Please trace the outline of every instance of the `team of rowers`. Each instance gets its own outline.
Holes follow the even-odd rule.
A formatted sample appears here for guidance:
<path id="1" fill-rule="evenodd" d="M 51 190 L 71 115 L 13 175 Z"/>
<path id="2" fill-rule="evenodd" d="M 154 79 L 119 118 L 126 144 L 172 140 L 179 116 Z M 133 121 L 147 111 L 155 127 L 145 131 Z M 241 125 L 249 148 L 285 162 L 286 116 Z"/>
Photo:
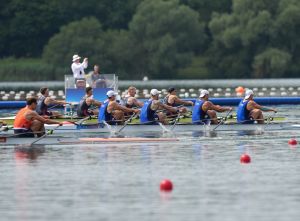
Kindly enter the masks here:
<path id="1" fill-rule="evenodd" d="M 127 119 L 135 115 L 140 115 L 140 124 L 159 124 L 157 123 L 168 124 L 167 118 L 175 118 L 185 114 L 188 110 L 185 106 L 192 106 L 192 124 L 219 124 L 216 112 L 221 112 L 232 111 L 232 107 L 223 107 L 213 104 L 209 99 L 209 90 L 201 90 L 199 98 L 195 102 L 183 100 L 177 96 L 175 88 L 169 88 L 168 93 L 163 102 L 159 100 L 161 92 L 156 89 L 150 91 L 150 98 L 144 102 L 140 101 L 136 98 L 136 88 L 132 86 L 128 88 L 128 92 L 124 99 L 123 104 L 116 99 L 118 94 L 111 90 L 107 92 L 107 99 L 102 103 L 93 98 L 93 88 L 89 87 L 86 88 L 86 94 L 79 103 L 77 110 L 78 117 L 84 117 L 94 115 L 98 116 L 98 122 L 101 123 L 105 122 L 109 124 L 122 124 Z M 27 105 L 18 112 L 15 118 L 14 125 L 14 132 L 20 136 L 34 136 L 35 133 L 39 136 L 43 135 L 45 130 L 44 124 L 57 124 L 62 125 L 62 123 L 52 118 L 61 116 L 58 112 L 50 110 L 49 105 L 65 105 L 70 103 L 55 100 L 50 97 L 48 88 L 41 88 L 40 92 L 41 96 L 37 99 L 33 97 L 27 99 Z M 250 124 L 256 121 L 259 125 L 264 123 L 263 111 L 271 111 L 276 112 L 276 110 L 271 108 L 267 108 L 259 105 L 253 100 L 254 94 L 252 90 L 246 90 L 244 99 L 239 103 L 237 110 L 237 122 L 243 124 Z"/>

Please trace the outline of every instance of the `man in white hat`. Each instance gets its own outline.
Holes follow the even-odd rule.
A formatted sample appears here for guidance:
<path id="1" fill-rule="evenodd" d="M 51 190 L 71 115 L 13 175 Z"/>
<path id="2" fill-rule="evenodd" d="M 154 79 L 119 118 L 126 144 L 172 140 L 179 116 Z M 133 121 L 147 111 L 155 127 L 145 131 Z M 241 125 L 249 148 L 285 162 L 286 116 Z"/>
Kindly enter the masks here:
<path id="1" fill-rule="evenodd" d="M 264 122 L 264 118 L 262 112 L 263 111 L 272 111 L 276 113 L 277 112 L 275 109 L 269 108 L 264 107 L 259 105 L 253 100 L 254 94 L 255 93 L 251 90 L 247 90 L 245 93 L 245 97 L 239 104 L 237 111 L 237 122 L 239 123 L 246 124 L 250 124 L 255 122 L 253 121 L 257 121 L 258 124 L 263 124 Z"/>
<path id="2" fill-rule="evenodd" d="M 107 100 L 105 101 L 104 102 L 100 109 L 99 115 L 98 118 L 98 122 L 101 123 L 104 121 L 105 121 L 110 124 L 117 124 L 123 121 L 124 121 L 124 113 L 133 113 L 137 114 L 140 113 L 140 110 L 138 109 L 127 108 L 119 104 L 116 100 L 117 93 L 111 90 L 107 92 Z"/>
<path id="3" fill-rule="evenodd" d="M 181 111 L 177 109 L 177 108 L 169 106 L 160 102 L 159 99 L 159 95 L 162 93 L 156 89 L 152 89 L 150 92 L 151 97 L 148 101 L 144 102 L 144 104 L 141 110 L 140 118 L 140 122 L 144 124 L 156 124 L 156 118 L 160 122 L 167 125 L 166 116 L 163 112 L 157 113 L 158 110 L 166 110 L 173 113 L 177 113 Z"/>
<path id="4" fill-rule="evenodd" d="M 75 79 L 75 85 L 78 79 L 79 80 L 84 80 L 85 82 L 85 74 L 84 69 L 86 69 L 88 65 L 88 58 L 84 58 L 83 62 L 81 64 L 80 61 L 81 57 L 79 55 L 75 54 L 74 56 L 73 54 L 73 58 L 72 60 L 73 62 L 71 66 L 72 71 L 74 79 Z"/>
<path id="5" fill-rule="evenodd" d="M 218 121 L 216 112 L 221 112 L 230 111 L 233 109 L 230 107 L 222 107 L 218 105 L 214 105 L 210 100 L 209 102 L 209 91 L 205 90 L 201 90 L 200 95 L 198 101 L 197 99 L 193 108 L 192 117 L 192 123 L 195 124 L 205 124 L 210 121 L 212 125 L 213 124 L 218 124 Z"/>

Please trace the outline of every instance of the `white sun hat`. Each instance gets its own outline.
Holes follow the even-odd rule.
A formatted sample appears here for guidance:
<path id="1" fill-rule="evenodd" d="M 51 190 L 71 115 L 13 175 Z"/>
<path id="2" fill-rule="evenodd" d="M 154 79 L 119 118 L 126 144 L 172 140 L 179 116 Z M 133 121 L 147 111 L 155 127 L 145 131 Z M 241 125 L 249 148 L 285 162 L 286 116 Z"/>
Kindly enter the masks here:
<path id="1" fill-rule="evenodd" d="M 113 91 L 114 90 L 109 90 L 106 94 L 109 98 L 113 96 L 115 96 L 119 94 Z"/>
<path id="2" fill-rule="evenodd" d="M 205 90 L 201 90 L 199 98 L 200 96 L 201 98 L 205 96 L 205 95 L 209 95 L 209 91 Z"/>
<path id="3" fill-rule="evenodd" d="M 247 90 L 245 93 L 245 99 L 247 99 L 252 95 L 254 95 L 254 92 L 251 90 Z"/>
<path id="4" fill-rule="evenodd" d="M 159 94 L 162 92 L 157 90 L 157 89 L 152 89 L 150 92 L 150 94 L 154 96 Z"/>
<path id="5" fill-rule="evenodd" d="M 73 62 L 81 58 L 79 55 L 75 54 L 74 56 L 73 54 L 73 61 L 72 59 Z"/>

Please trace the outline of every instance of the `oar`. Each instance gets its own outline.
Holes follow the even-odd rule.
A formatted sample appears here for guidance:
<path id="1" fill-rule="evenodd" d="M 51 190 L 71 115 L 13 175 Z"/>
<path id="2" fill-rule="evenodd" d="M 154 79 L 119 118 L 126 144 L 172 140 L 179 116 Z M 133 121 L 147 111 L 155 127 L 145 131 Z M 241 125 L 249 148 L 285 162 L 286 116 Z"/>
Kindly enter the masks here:
<path id="1" fill-rule="evenodd" d="M 136 113 L 133 113 L 130 118 L 127 119 L 122 127 L 117 131 L 115 132 L 117 133 L 121 132 L 128 124 L 130 121 L 131 123 L 131 121 L 136 115 Z"/>
<path id="2" fill-rule="evenodd" d="M 45 133 L 45 134 L 34 141 L 29 144 L 29 146 L 31 146 L 44 138 L 49 134 L 47 133 Z M 60 125 L 56 126 L 56 127 L 52 129 L 50 134 L 52 134 L 54 130 L 61 126 L 62 125 Z"/>
<path id="3" fill-rule="evenodd" d="M 174 123 L 171 127 L 170 129 L 172 132 L 175 127 L 180 118 L 181 114 L 180 111 L 174 121 Z"/>
<path id="4" fill-rule="evenodd" d="M 163 129 L 163 133 L 166 132 L 173 132 L 171 131 L 164 126 L 161 122 L 158 122 L 158 125 Z"/>
<path id="5" fill-rule="evenodd" d="M 224 118 L 225 119 L 223 119 L 217 124 L 215 128 L 214 127 L 212 131 L 214 131 L 225 121 L 226 121 L 227 118 L 232 111 L 232 109 L 228 111 L 228 112 Z"/>

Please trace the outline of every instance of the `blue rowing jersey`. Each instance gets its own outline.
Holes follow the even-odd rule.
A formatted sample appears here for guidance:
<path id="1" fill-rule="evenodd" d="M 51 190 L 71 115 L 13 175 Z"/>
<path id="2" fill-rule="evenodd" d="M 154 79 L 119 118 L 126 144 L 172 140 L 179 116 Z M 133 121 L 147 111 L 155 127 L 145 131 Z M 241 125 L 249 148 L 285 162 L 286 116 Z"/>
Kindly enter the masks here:
<path id="1" fill-rule="evenodd" d="M 107 112 L 107 108 L 109 103 L 109 100 L 106 100 L 103 104 L 102 106 L 101 104 L 100 110 L 98 116 L 98 122 L 101 123 L 104 121 L 108 122 L 112 122 L 113 120 L 113 118 L 112 114 Z"/>
<path id="2" fill-rule="evenodd" d="M 141 110 L 140 117 L 140 122 L 143 123 L 151 123 L 155 124 L 154 120 L 155 121 L 156 119 L 154 118 L 157 118 L 156 111 L 155 111 L 151 109 L 152 99 L 147 100 L 149 101 L 144 102 L 144 104 Z"/>
<path id="3" fill-rule="evenodd" d="M 203 100 L 196 100 L 195 104 L 193 108 L 192 115 L 192 123 L 195 124 L 201 124 L 205 123 L 206 119 L 208 119 L 208 116 L 206 112 L 204 111 L 203 111 L 202 107 L 205 101 Z"/>
<path id="4" fill-rule="evenodd" d="M 254 121 L 250 119 L 250 115 L 249 117 L 250 112 L 247 108 L 247 103 L 248 105 L 249 100 L 242 100 L 239 104 L 237 110 L 237 122 L 243 124 L 252 124 Z"/>

